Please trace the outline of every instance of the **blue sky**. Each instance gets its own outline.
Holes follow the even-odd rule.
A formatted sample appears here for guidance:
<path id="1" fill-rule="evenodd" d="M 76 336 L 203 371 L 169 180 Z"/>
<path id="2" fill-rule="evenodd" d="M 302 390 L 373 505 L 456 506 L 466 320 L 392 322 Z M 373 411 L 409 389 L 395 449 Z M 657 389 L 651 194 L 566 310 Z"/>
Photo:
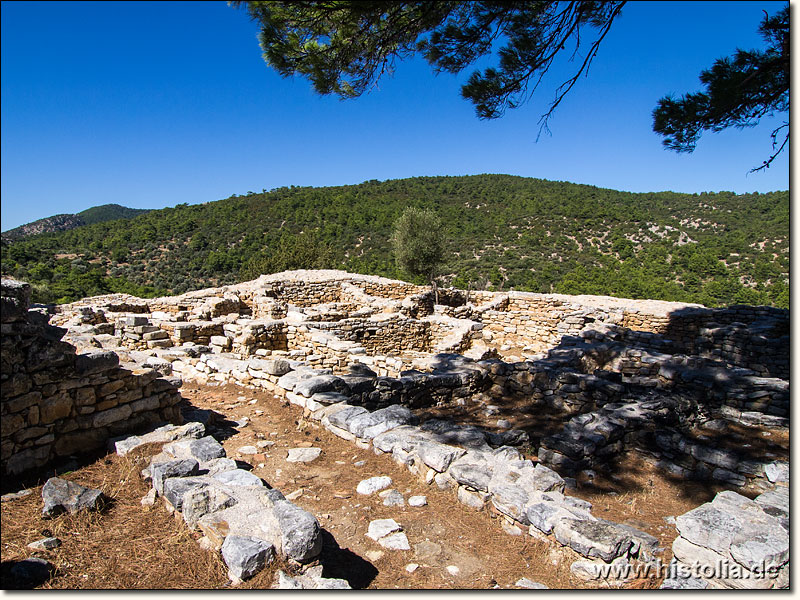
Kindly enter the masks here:
<path id="1" fill-rule="evenodd" d="M 393 77 L 380 80 L 377 90 L 350 102 L 316 95 L 305 78 L 283 79 L 265 65 L 256 39 L 257 27 L 242 9 L 232 9 L 224 2 L 2 2 L 2 129 L 2 231 L 56 213 L 72 213 L 109 202 L 137 208 L 160 208 L 181 203 L 200 203 L 281 186 L 326 186 L 427 175 L 501 173 L 581 183 L 636 192 L 668 190 L 690 192 L 730 190 L 739 193 L 789 189 L 789 160 L 786 151 L 766 172 L 747 174 L 770 154 L 769 132 L 782 121 L 781 116 L 752 129 L 704 135 L 693 154 L 680 155 L 664 150 L 651 128 L 651 112 L 661 96 L 700 90 L 699 72 L 736 49 L 762 47 L 757 28 L 765 10 L 773 15 L 784 2 L 629 2 L 603 43 L 590 72 L 563 101 L 550 123 L 551 133 L 537 140 L 539 118 L 554 95 L 559 69 L 531 102 L 498 120 L 480 121 L 459 90 L 469 74 L 436 76 L 421 58 L 399 63 Z"/>

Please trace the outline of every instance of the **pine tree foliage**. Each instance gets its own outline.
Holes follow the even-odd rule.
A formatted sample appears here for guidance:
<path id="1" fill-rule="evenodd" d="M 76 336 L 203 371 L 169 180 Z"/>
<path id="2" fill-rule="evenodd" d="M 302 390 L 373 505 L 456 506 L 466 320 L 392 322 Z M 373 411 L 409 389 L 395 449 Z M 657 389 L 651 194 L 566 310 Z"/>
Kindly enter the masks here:
<path id="1" fill-rule="evenodd" d="M 743 128 L 755 126 L 764 116 L 789 112 L 789 73 L 790 63 L 789 40 L 789 11 L 788 6 L 773 16 L 765 15 L 759 30 L 767 45 L 766 50 L 737 50 L 733 56 L 717 60 L 711 68 L 701 73 L 700 80 L 706 91 L 686 94 L 680 98 L 668 96 L 661 99 L 653 113 L 653 130 L 664 137 L 663 146 L 678 152 L 692 152 L 703 131 L 718 132 L 730 127 Z M 789 139 L 789 124 L 787 120 L 772 132 L 772 154 L 755 171 L 767 168 L 786 146 Z"/>
<path id="2" fill-rule="evenodd" d="M 497 45 L 498 66 L 474 71 L 462 89 L 462 96 L 472 102 L 480 119 L 500 118 L 507 108 L 516 108 L 530 98 L 559 54 L 569 51 L 578 68 L 557 89 L 549 110 L 543 117 L 542 125 L 581 76 L 586 73 L 602 41 L 625 2 L 574 1 L 570 2 L 534 1 L 517 2 L 475 1 L 424 1 L 410 2 L 382 1 L 324 1 L 231 1 L 234 6 L 246 5 L 249 15 L 261 26 L 259 39 L 265 61 L 283 76 L 302 75 L 309 78 L 317 92 L 348 98 L 356 97 L 371 89 L 382 75 L 393 72 L 395 61 L 420 52 L 436 71 L 460 73 L 481 57 L 492 54 Z"/>

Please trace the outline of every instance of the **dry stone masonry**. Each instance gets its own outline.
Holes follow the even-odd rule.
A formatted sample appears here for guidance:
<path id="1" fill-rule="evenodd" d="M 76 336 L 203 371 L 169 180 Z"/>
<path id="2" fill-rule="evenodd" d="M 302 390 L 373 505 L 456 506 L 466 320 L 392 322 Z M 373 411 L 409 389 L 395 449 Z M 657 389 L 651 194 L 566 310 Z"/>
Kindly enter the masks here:
<path id="1" fill-rule="evenodd" d="M 75 346 L 61 340 L 67 330 L 47 324 L 47 316 L 29 309 L 30 287 L 26 284 L 10 280 L 2 280 L 2 365 L 0 407 L 2 425 L 0 447 L 3 475 L 16 474 L 73 454 L 103 447 L 109 437 L 152 424 L 181 419 L 176 405 L 180 398 L 178 391 L 180 379 L 163 377 L 157 370 L 132 363 L 121 363 L 118 354 L 94 346 L 77 353 Z"/>
<path id="2" fill-rule="evenodd" d="M 731 426 L 789 427 L 789 311 L 764 307 L 736 306 L 720 309 L 670 302 L 550 294 L 441 291 L 438 305 L 429 289 L 383 278 L 334 271 L 294 271 L 261 277 L 251 282 L 149 300 L 116 294 L 28 312 L 23 283 L 3 282 L 3 466 L 10 470 L 41 464 L 71 450 L 81 434 L 98 441 L 149 420 L 176 421 L 174 384 L 180 379 L 213 385 L 227 383 L 264 389 L 300 407 L 309 421 L 378 454 L 387 454 L 428 483 L 451 491 L 459 501 L 478 510 L 490 504 L 514 530 L 557 541 L 589 559 L 572 570 L 593 574 L 600 565 L 653 559 L 658 541 L 644 532 L 591 515 L 591 504 L 567 495 L 568 478 L 588 469 L 601 468 L 623 452 L 634 449 L 676 477 L 710 480 L 761 494 L 754 503 L 732 491 L 678 519 L 677 562 L 725 558 L 752 572 L 756 560 L 769 558 L 788 574 L 781 500 L 772 500 L 788 482 L 788 464 L 782 457 L 753 459 L 745 451 L 720 448 L 697 430 L 723 432 Z M 216 441 L 201 434 L 168 444 L 147 471 L 154 490 L 221 551 L 234 580 L 246 578 L 277 553 L 303 561 L 318 553 L 312 523 L 284 498 L 225 457 Z M 487 430 L 442 419 L 420 419 L 420 409 L 463 405 L 490 415 L 512 401 L 562 420 L 560 429 L 545 434 L 514 429 L 504 420 Z M 732 539 L 709 540 L 697 535 L 706 517 L 744 525 Z M 667 579 L 666 587 L 727 586 L 725 577 Z M 296 550 L 281 523 L 306 524 L 309 533 Z M 325 587 L 325 582 L 301 582 L 282 577 L 284 587 Z M 257 535 L 258 523 L 241 515 L 242 506 L 271 526 Z M 783 587 L 786 575 L 770 578 L 768 586 Z M 129 438 L 116 446 L 122 452 L 141 438 Z M 126 371 L 115 357 L 138 368 Z M 378 540 L 403 534 L 393 530 Z M 524 459 L 521 449 L 538 460 Z"/>

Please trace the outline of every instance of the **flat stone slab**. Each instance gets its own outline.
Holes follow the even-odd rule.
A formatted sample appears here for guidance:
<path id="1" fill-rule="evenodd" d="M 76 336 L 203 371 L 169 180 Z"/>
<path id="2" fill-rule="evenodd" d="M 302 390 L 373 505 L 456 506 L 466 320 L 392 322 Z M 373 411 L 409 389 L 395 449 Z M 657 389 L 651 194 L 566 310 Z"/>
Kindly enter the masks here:
<path id="1" fill-rule="evenodd" d="M 320 456 L 322 451 L 321 448 L 313 447 L 307 448 L 293 448 L 288 450 L 287 462 L 298 462 L 305 463 L 312 462 Z"/>
<path id="2" fill-rule="evenodd" d="M 591 558 L 596 557 L 608 562 L 620 556 L 625 556 L 633 544 L 629 534 L 612 523 L 599 521 L 564 519 L 556 523 L 553 529 L 554 535 L 559 542 L 570 547 L 578 553 Z"/>
<path id="3" fill-rule="evenodd" d="M 391 550 L 411 550 L 410 545 L 405 533 L 401 532 L 393 533 L 379 539 L 378 542 L 381 546 Z"/>
<path id="4" fill-rule="evenodd" d="M 393 519 L 378 519 L 370 522 L 366 536 L 376 541 L 390 534 L 402 530 L 401 526 Z"/>
<path id="5" fill-rule="evenodd" d="M 42 515 L 48 519 L 64 512 L 71 514 L 86 510 L 96 510 L 101 507 L 103 496 L 101 490 L 88 488 L 74 482 L 68 481 L 54 476 L 46 482 L 42 489 L 42 496 L 44 503 Z"/>
<path id="6" fill-rule="evenodd" d="M 387 476 L 376 476 L 359 482 L 356 489 L 357 493 L 364 495 L 369 495 L 378 491 L 382 490 L 391 486 L 392 482 L 391 478 Z"/>

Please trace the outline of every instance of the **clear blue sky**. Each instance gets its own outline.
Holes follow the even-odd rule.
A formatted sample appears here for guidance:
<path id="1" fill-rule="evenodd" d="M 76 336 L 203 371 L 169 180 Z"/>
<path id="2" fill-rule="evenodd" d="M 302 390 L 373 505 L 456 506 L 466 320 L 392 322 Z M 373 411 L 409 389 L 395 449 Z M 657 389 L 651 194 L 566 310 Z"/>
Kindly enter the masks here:
<path id="1" fill-rule="evenodd" d="M 753 129 L 704 135 L 693 154 L 679 155 L 662 149 L 660 137 L 651 132 L 651 112 L 660 96 L 699 90 L 698 74 L 718 57 L 763 45 L 756 31 L 765 10 L 773 15 L 784 2 L 630 2 L 605 40 L 587 78 L 581 79 L 551 120 L 551 133 L 536 141 L 539 117 L 553 96 L 555 85 L 544 87 L 533 101 L 495 121 L 478 121 L 471 104 L 460 98 L 460 86 L 469 74 L 436 76 L 421 58 L 400 63 L 393 78 L 383 78 L 374 92 L 350 102 L 315 95 L 305 78 L 283 79 L 265 65 L 256 39 L 257 27 L 244 12 L 221 2 L 2 2 L 2 231 L 56 213 L 72 213 L 112 202 L 135 208 L 159 208 L 180 203 L 199 203 L 282 186 L 325 186 L 426 175 L 502 173 L 581 183 L 636 192 L 669 190 L 687 192 L 730 190 L 739 193 L 789 189 L 789 160 L 786 152 L 764 173 L 747 174 L 770 154 L 769 133 L 779 118 Z"/>

